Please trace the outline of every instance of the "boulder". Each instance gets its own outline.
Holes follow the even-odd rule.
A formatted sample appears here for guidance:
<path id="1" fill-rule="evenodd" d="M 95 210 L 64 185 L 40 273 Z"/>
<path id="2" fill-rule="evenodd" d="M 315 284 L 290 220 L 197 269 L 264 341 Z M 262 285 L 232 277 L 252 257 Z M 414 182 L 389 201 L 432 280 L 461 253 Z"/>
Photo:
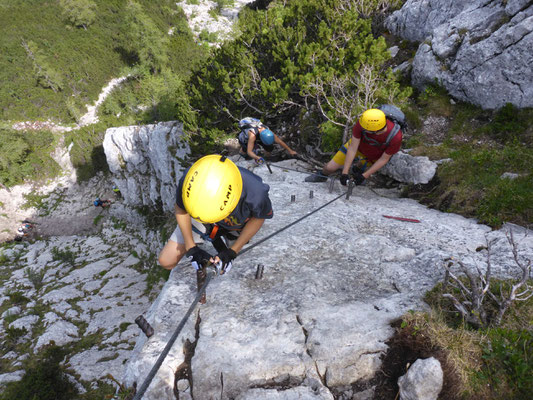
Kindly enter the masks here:
<path id="1" fill-rule="evenodd" d="M 393 156 L 390 160 L 379 172 L 391 177 L 401 182 L 413 184 L 427 184 L 434 176 L 438 165 L 427 157 L 423 156 L 412 156 L 404 152 L 400 151 Z"/>
<path id="2" fill-rule="evenodd" d="M 432 357 L 425 359 L 419 359 L 415 361 L 409 369 L 407 373 L 399 378 L 398 383 L 400 391 L 400 400 L 437 400 L 439 394 L 442 389 L 443 383 L 443 373 L 440 362 L 436 359 Z"/>

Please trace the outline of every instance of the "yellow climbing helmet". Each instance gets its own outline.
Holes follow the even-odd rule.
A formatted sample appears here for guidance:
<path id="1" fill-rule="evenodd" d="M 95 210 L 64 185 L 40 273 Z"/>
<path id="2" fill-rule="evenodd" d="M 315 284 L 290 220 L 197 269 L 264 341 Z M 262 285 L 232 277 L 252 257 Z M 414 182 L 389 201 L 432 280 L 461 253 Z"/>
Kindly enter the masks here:
<path id="1" fill-rule="evenodd" d="M 386 117 L 384 112 L 378 109 L 368 109 L 360 116 L 359 121 L 360 125 L 364 130 L 374 132 L 378 131 L 382 129 L 386 126 Z"/>
<path id="2" fill-rule="evenodd" d="M 203 223 L 214 223 L 222 220 L 232 213 L 239 202 L 243 186 L 241 174 L 237 166 L 230 160 L 223 156 L 217 155 L 209 155 L 200 159 L 194 163 L 186 175 L 183 183 L 182 192 L 182 197 L 186 211 L 195 219 Z"/>

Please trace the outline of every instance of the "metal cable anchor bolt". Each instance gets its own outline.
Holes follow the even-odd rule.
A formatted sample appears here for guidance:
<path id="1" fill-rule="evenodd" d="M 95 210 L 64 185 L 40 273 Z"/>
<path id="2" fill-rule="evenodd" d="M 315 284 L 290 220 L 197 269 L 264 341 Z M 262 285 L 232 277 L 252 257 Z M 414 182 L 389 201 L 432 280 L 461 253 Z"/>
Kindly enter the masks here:
<path id="1" fill-rule="evenodd" d="M 143 332 L 148 338 L 152 336 L 154 334 L 154 330 L 151 326 L 142 315 L 139 315 L 135 320 L 135 322 Z"/>

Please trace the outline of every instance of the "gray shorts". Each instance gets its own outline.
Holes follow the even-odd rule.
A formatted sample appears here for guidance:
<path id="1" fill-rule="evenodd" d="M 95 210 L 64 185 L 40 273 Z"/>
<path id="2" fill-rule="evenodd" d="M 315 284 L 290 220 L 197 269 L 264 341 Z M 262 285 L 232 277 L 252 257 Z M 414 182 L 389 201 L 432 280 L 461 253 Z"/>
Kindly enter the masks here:
<path id="1" fill-rule="evenodd" d="M 181 244 L 185 243 L 182 233 L 178 225 L 169 239 L 177 243 Z M 233 237 L 229 238 L 227 237 L 223 237 L 225 243 L 229 248 L 234 244 L 241 232 L 232 231 L 231 234 Z M 206 233 L 206 226 L 192 218 L 191 219 L 191 224 L 198 229 L 201 233 Z M 193 239 L 196 244 L 201 244 L 205 242 L 203 238 L 193 229 L 192 233 L 193 235 Z"/>
<path id="2" fill-rule="evenodd" d="M 179 244 L 184 244 L 185 242 L 181 231 L 178 225 L 174 231 L 169 239 Z M 192 218 L 191 219 L 191 224 L 199 230 L 201 232 L 205 234 L 206 230 L 205 226 L 201 223 Z M 204 241 L 200 235 L 193 230 L 192 233 L 194 242 L 198 244 L 199 243 L 204 243 Z"/>

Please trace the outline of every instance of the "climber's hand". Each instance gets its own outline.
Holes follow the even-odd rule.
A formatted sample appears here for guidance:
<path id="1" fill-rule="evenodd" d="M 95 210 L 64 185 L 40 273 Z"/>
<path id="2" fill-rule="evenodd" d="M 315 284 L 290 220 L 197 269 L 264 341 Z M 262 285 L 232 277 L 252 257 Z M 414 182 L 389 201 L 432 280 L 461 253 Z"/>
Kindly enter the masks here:
<path id="1" fill-rule="evenodd" d="M 349 175 L 347 174 L 342 174 L 340 178 L 340 183 L 344 186 L 346 186 L 349 179 Z"/>
<path id="2" fill-rule="evenodd" d="M 208 253 L 208 252 L 204 250 L 199 248 L 198 246 L 193 247 L 187 251 L 186 256 L 190 258 L 191 258 L 191 265 L 197 270 L 201 268 L 202 264 L 206 261 L 210 260 L 212 257 L 212 255 Z"/>
<path id="3" fill-rule="evenodd" d="M 210 260 L 216 267 L 218 274 L 222 275 L 230 270 L 232 266 L 232 262 L 237 256 L 236 252 L 232 248 L 228 248 L 218 253 L 215 257 Z"/>
<path id="4" fill-rule="evenodd" d="M 353 173 L 352 177 L 354 181 L 355 185 L 360 185 L 364 183 L 366 179 L 365 178 L 362 173 L 358 170 L 357 171 Z"/>

